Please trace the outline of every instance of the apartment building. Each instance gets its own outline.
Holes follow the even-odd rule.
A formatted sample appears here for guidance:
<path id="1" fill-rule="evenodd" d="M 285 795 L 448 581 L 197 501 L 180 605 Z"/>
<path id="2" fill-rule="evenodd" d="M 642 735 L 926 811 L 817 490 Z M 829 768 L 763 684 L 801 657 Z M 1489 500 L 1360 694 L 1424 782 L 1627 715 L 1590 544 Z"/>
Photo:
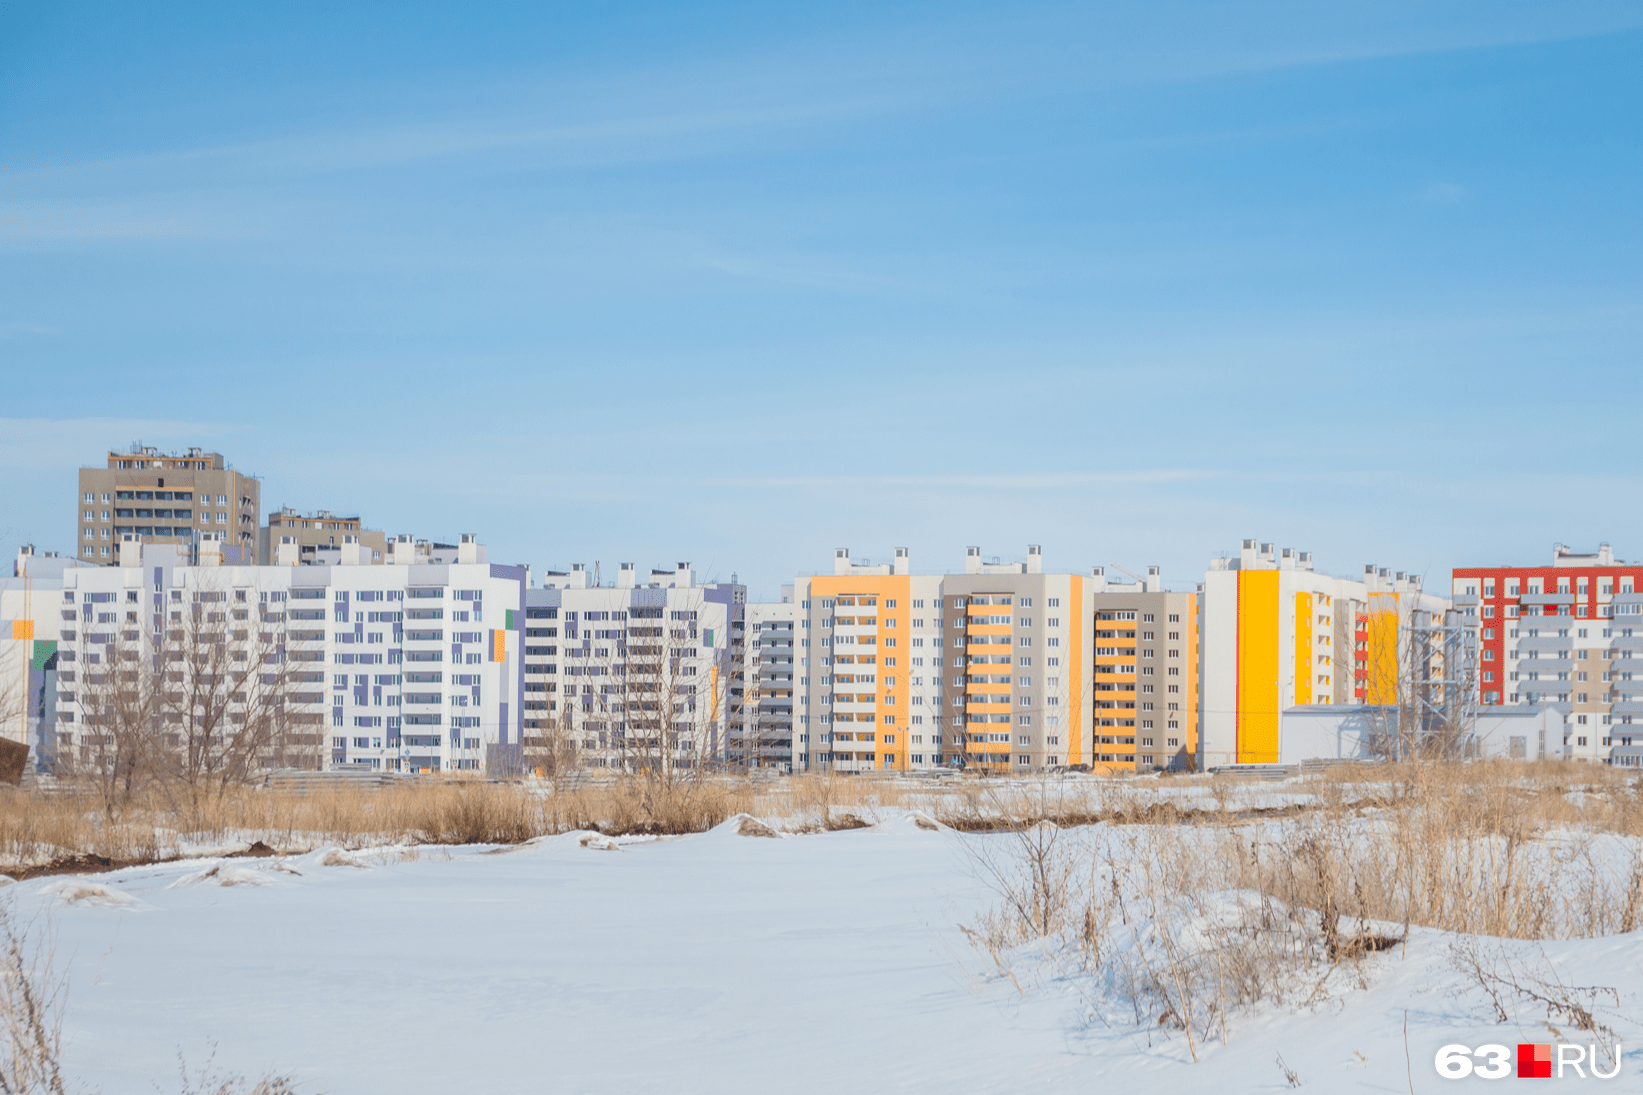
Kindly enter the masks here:
<path id="1" fill-rule="evenodd" d="M 376 564 L 386 561 L 389 553 L 386 537 L 380 530 L 363 529 L 359 516 L 347 517 L 335 515 L 324 509 L 304 514 L 289 506 L 267 514 L 266 524 L 257 530 L 256 560 L 259 565 L 278 565 L 281 545 L 294 545 L 297 565 L 311 565 L 339 561 L 344 547 L 351 544 L 360 545 L 369 552 L 369 562 Z M 291 557 L 288 546 L 284 557 Z"/>
<path id="2" fill-rule="evenodd" d="M 793 589 L 798 609 L 798 737 L 794 765 L 847 772 L 924 770 L 965 766 L 993 772 L 1029 772 L 1090 763 L 1094 688 L 1088 658 L 1093 646 L 1095 621 L 1083 575 L 1043 573 L 1041 548 L 1031 544 L 1023 560 L 985 560 L 979 547 L 967 548 L 963 574 L 921 575 L 912 573 L 908 550 L 898 547 L 888 562 L 854 561 L 848 549 L 836 550 L 833 574 L 798 578 Z"/>
<path id="3" fill-rule="evenodd" d="M 521 642 L 527 580 L 524 568 L 487 564 L 484 546 L 464 535 L 457 561 L 449 564 L 281 567 L 188 564 L 186 545 L 125 541 L 116 565 L 65 570 L 56 582 L 38 581 L 32 590 L 38 620 L 49 610 L 58 629 L 56 692 L 49 753 L 70 769 L 103 730 L 89 692 L 114 664 L 137 661 L 168 665 L 190 638 L 233 659 L 282 666 L 278 708 L 285 733 L 254 761 L 262 767 L 295 766 L 430 772 L 518 770 L 523 719 Z"/>
<path id="4" fill-rule="evenodd" d="M 42 736 L 54 725 L 59 624 L 57 597 L 64 571 L 81 566 L 96 566 L 51 552 L 39 553 L 33 545 L 20 546 L 12 577 L 0 580 L 0 737 L 27 745 L 35 751 L 48 742 Z"/>
<path id="5" fill-rule="evenodd" d="M 1476 632 L 1479 655 L 1476 696 L 1482 705 L 1551 704 L 1566 715 L 1563 754 L 1572 759 L 1613 762 L 1616 750 L 1643 745 L 1643 592 L 1643 565 L 1616 560 L 1609 544 L 1601 544 L 1595 552 L 1578 553 L 1558 543 L 1549 566 L 1462 567 L 1452 570 L 1453 601 Z"/>
<path id="6" fill-rule="evenodd" d="M 722 764 L 730 725 L 729 689 L 732 676 L 732 625 L 740 622 L 746 599 L 745 587 L 734 583 L 699 583 L 688 561 L 670 570 L 656 568 L 643 577 L 632 563 L 621 563 L 614 584 L 598 584 L 580 563 L 567 572 L 547 571 L 541 588 L 526 591 L 523 669 L 527 767 L 546 768 L 548 757 L 571 752 L 581 766 L 632 771 L 659 765 Z"/>
<path id="7" fill-rule="evenodd" d="M 1367 565 L 1362 580 L 1333 577 L 1313 570 L 1312 554 L 1245 539 L 1237 557 L 1214 559 L 1203 583 L 1200 634 L 1202 692 L 1199 716 L 1201 766 L 1279 763 L 1281 715 L 1288 709 L 1333 705 L 1381 705 L 1397 702 L 1400 628 L 1413 619 L 1443 618 L 1448 600 L 1422 591 L 1418 576 Z"/>
<path id="8" fill-rule="evenodd" d="M 246 562 L 255 557 L 261 484 L 255 477 L 237 472 L 218 454 L 191 447 L 182 453 L 163 453 L 153 447 L 134 444 L 128 452 L 108 451 L 105 467 L 81 467 L 79 474 L 79 559 L 110 565 L 117 563 L 120 542 L 129 538 L 149 543 L 176 545 L 189 563 L 196 561 L 201 541 L 210 540 L 227 544 Z"/>
<path id="9" fill-rule="evenodd" d="M 1197 761 L 1199 688 L 1198 594 L 1166 591 L 1159 568 L 1155 565 L 1129 583 L 1109 578 L 1104 567 L 1096 567 L 1086 585 L 1089 606 L 1094 615 L 1094 641 L 1091 668 L 1093 717 L 1091 765 L 1122 770 L 1182 769 Z"/>
<path id="10" fill-rule="evenodd" d="M 730 728 L 726 758 L 733 769 L 766 768 L 791 772 L 793 765 L 797 635 L 797 610 L 791 586 L 785 586 L 783 602 L 750 602 L 743 606 L 742 619 L 732 625 L 732 660 L 734 669 L 730 692 Z"/>

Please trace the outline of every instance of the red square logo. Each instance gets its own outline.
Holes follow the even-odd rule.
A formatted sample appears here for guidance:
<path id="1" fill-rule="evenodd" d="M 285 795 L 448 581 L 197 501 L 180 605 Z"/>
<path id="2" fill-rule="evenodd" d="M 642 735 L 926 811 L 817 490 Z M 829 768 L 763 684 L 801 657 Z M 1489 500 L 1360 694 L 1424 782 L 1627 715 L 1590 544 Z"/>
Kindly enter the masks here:
<path id="1" fill-rule="evenodd" d="M 1519 1078 L 1551 1078 L 1552 1048 L 1551 1044 L 1518 1044 L 1517 1049 L 1518 1068 L 1517 1073 Z"/>

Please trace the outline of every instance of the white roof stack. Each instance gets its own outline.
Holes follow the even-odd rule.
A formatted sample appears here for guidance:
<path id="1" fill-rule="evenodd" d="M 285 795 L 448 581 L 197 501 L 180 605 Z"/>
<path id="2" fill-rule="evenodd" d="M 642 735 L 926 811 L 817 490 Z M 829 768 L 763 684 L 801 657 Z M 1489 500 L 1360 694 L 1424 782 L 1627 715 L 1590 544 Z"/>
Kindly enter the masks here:
<path id="1" fill-rule="evenodd" d="M 834 570 L 834 575 L 844 575 L 850 573 L 850 550 L 846 548 L 835 549 Z"/>
<path id="2" fill-rule="evenodd" d="M 296 566 L 300 564 L 300 548 L 294 536 L 285 535 L 281 537 L 280 543 L 276 546 L 275 557 L 275 565 L 283 567 L 288 566 Z M 397 554 L 389 561 L 398 562 Z"/>
<path id="3" fill-rule="evenodd" d="M 905 547 L 894 548 L 894 561 L 892 565 L 892 573 L 902 575 L 911 574 L 909 549 Z"/>
<path id="4" fill-rule="evenodd" d="M 122 568 L 133 567 L 140 567 L 142 563 L 141 543 L 134 534 L 126 534 L 119 546 L 119 564 Z"/>
<path id="5" fill-rule="evenodd" d="M 623 562 L 618 565 L 617 587 L 627 589 L 635 588 L 636 583 L 636 575 L 635 564 L 631 562 Z"/>
<path id="6" fill-rule="evenodd" d="M 371 556 L 371 548 L 367 545 L 361 543 L 359 535 L 345 534 L 343 544 L 339 546 L 338 565 L 351 566 L 370 565 L 372 561 Z"/>
<path id="7" fill-rule="evenodd" d="M 689 562 L 678 562 L 674 572 L 673 581 L 669 584 L 676 588 L 691 588 L 695 586 L 695 577 L 694 572 Z"/>
<path id="8" fill-rule="evenodd" d="M 1103 593 L 1107 591 L 1107 580 L 1104 567 L 1100 566 L 1093 566 L 1092 571 L 1091 593 Z"/>
<path id="9" fill-rule="evenodd" d="M 1143 582 L 1143 592 L 1150 593 L 1163 592 L 1163 586 L 1161 576 L 1161 568 L 1157 566 L 1147 566 L 1147 575 Z"/>
<path id="10" fill-rule="evenodd" d="M 1032 574 L 1041 573 L 1041 548 L 1037 545 L 1029 545 L 1029 553 L 1025 562 L 1015 562 L 1007 563 L 1000 560 L 990 563 L 984 561 L 979 546 L 970 546 L 966 548 L 965 573 L 975 575 Z"/>
<path id="11" fill-rule="evenodd" d="M 486 562 L 486 548 L 477 542 L 476 535 L 472 533 L 463 533 L 460 537 L 457 561 L 461 564 L 482 564 Z"/>

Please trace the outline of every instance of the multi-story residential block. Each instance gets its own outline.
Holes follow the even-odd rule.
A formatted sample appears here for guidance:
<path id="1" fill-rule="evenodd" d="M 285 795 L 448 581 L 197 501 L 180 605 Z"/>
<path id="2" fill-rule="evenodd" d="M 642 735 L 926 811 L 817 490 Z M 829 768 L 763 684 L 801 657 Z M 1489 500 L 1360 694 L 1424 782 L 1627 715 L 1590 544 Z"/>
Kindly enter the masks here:
<path id="1" fill-rule="evenodd" d="M 851 772 L 918 769 L 950 764 L 965 754 L 964 709 L 948 707 L 945 700 L 941 577 L 911 575 L 908 550 L 898 547 L 890 563 L 853 562 L 847 548 L 836 551 L 833 575 L 801 577 L 794 583 L 798 645 L 798 738 L 795 766 Z M 957 650 L 955 673 L 962 678 L 965 672 L 963 650 Z M 957 725 L 945 726 L 949 710 L 959 717 Z"/>
<path id="2" fill-rule="evenodd" d="M 1616 560 L 1608 543 L 1592 553 L 1576 553 L 1559 543 L 1549 566 L 1463 567 L 1451 571 L 1454 602 L 1476 632 L 1479 655 L 1477 698 L 1482 705 L 1551 704 L 1566 715 L 1564 755 L 1572 759 L 1613 762 L 1616 750 L 1643 744 L 1643 704 L 1643 581 L 1643 565 Z"/>
<path id="3" fill-rule="evenodd" d="M 782 602 L 750 602 L 743 606 L 743 618 L 732 625 L 734 671 L 730 693 L 730 728 L 726 758 L 733 768 L 771 768 L 790 772 L 793 766 L 795 693 L 797 657 L 797 606 L 792 599 L 792 586 L 786 586 Z"/>
<path id="4" fill-rule="evenodd" d="M 79 559 L 114 565 L 123 539 L 177 546 L 188 563 L 196 562 L 202 540 L 230 545 L 239 558 L 250 561 L 256 549 L 261 485 L 255 477 L 237 472 L 218 454 L 191 448 L 180 454 L 163 453 L 152 447 L 133 445 L 131 451 L 107 453 L 106 467 L 83 467 L 79 473 Z"/>
<path id="5" fill-rule="evenodd" d="M 653 570 L 643 583 L 632 563 L 622 563 L 614 585 L 595 585 L 581 564 L 566 572 L 546 572 L 542 588 L 526 592 L 524 646 L 526 766 L 546 770 L 568 753 L 587 767 L 636 770 L 654 766 L 685 766 L 723 763 L 729 726 L 732 625 L 741 618 L 746 588 L 734 583 L 698 583 L 689 562 L 670 570 Z"/>
<path id="6" fill-rule="evenodd" d="M 379 530 L 362 529 L 360 517 L 341 517 L 322 509 L 310 514 L 301 513 L 289 506 L 268 514 L 266 524 L 257 530 L 256 562 L 260 565 L 278 565 L 281 545 L 294 545 L 298 564 L 339 563 L 343 548 L 351 544 L 359 545 L 369 552 L 369 562 L 374 564 L 387 562 L 389 551 L 385 535 Z"/>
<path id="7" fill-rule="evenodd" d="M 836 551 L 833 574 L 797 578 L 798 729 L 794 767 L 843 771 L 913 771 L 962 766 L 1004 774 L 1082 765 L 1118 769 L 1165 767 L 1194 747 L 1195 596 L 1165 593 L 1155 574 L 1134 591 L 1095 574 L 1043 573 L 1041 548 L 1033 544 L 1020 562 L 986 561 L 978 547 L 967 548 L 963 574 L 912 574 L 907 549 L 898 548 L 888 563 L 855 562 L 846 548 Z"/>
<path id="8" fill-rule="evenodd" d="M 1183 768 L 1196 761 L 1199 651 L 1197 594 L 1164 590 L 1159 567 L 1148 567 L 1146 576 L 1129 583 L 1113 582 L 1099 566 L 1087 584 L 1090 606 L 1094 613 L 1092 764 L 1124 770 L 1146 771 L 1161 768 Z"/>
<path id="9" fill-rule="evenodd" d="M 1397 702 L 1400 629 L 1410 620 L 1442 619 L 1449 601 L 1422 591 L 1419 577 L 1368 565 L 1363 580 L 1333 577 L 1314 571 L 1311 554 L 1245 539 L 1239 557 L 1214 559 L 1203 583 L 1201 645 L 1200 765 L 1273 764 L 1280 761 L 1280 721 L 1284 710 L 1323 705 L 1389 705 Z"/>
<path id="10" fill-rule="evenodd" d="M 189 545 L 124 541 L 117 566 L 65 570 L 57 581 L 35 583 L 33 598 L 51 600 L 58 630 L 54 749 L 67 768 L 94 752 L 104 734 L 96 691 L 115 665 L 156 666 L 155 688 L 198 651 L 232 669 L 236 663 L 268 666 L 257 678 L 277 681 L 281 692 L 271 700 L 281 731 L 260 745 L 253 766 L 360 767 L 396 771 L 517 771 L 523 725 L 521 636 L 528 578 L 524 568 L 487 564 L 484 547 L 465 535 L 456 561 L 447 564 L 307 566 L 189 565 L 181 551 Z"/>
<path id="11" fill-rule="evenodd" d="M 38 553 L 32 544 L 20 547 L 11 579 L 0 579 L 0 737 L 28 745 L 38 755 L 53 748 L 60 616 L 57 603 L 64 571 L 82 566 L 96 566 L 54 553 Z"/>

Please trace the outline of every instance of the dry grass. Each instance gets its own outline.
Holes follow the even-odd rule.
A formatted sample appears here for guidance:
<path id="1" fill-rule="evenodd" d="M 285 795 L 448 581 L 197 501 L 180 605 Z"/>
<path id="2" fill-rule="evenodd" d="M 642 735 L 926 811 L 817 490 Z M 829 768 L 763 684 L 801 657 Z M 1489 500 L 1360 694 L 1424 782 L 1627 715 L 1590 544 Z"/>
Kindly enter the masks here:
<path id="1" fill-rule="evenodd" d="M 10 902 L 0 902 L 0 1091 L 8 1095 L 66 1095 L 70 1088 L 62 1072 L 62 1023 L 65 985 L 53 967 L 54 951 L 51 939 L 38 937 L 31 942 L 16 922 Z"/>
<path id="2" fill-rule="evenodd" d="M 633 779 L 548 788 L 526 784 L 451 779 L 378 788 L 347 786 L 302 792 L 235 788 L 181 811 L 163 797 L 139 798 L 109 815 L 94 794 L 66 790 L 47 795 L 0 793 L 0 863 L 21 874 L 46 865 L 91 869 L 225 850 L 260 840 L 282 851 L 309 849 L 332 843 L 350 847 L 396 844 L 509 844 L 577 829 L 595 829 L 612 834 L 677 834 L 703 831 L 755 806 L 755 790 L 745 781 L 715 780 L 670 783 Z"/>
<path id="3" fill-rule="evenodd" d="M 81 855 L 116 863 L 149 861 L 261 840 L 279 849 L 412 843 L 511 843 L 577 829 L 665 835 L 700 832 L 744 811 L 791 830 L 812 831 L 869 825 L 892 811 L 918 810 L 963 831 L 1018 830 L 1046 820 L 1066 829 L 1099 822 L 1215 830 L 1254 829 L 1223 857 L 1263 890 L 1287 884 L 1273 873 L 1294 859 L 1258 827 L 1282 821 L 1309 826 L 1307 840 L 1347 859 L 1328 873 L 1371 916 L 1442 926 L 1479 922 L 1478 895 L 1488 892 L 1481 911 L 1494 934 L 1531 936 L 1567 931 L 1580 918 L 1568 902 L 1605 904 L 1604 887 L 1632 888 L 1632 912 L 1612 919 L 1637 923 L 1643 902 L 1643 876 L 1608 880 L 1590 852 L 1601 834 L 1616 838 L 1643 836 L 1643 781 L 1597 765 L 1476 764 L 1418 767 L 1363 766 L 1332 770 L 1324 778 L 1278 785 L 1222 778 L 1017 780 L 964 778 L 935 781 L 817 774 L 762 780 L 726 777 L 668 781 L 631 777 L 516 783 L 440 779 L 376 788 L 352 786 L 296 792 L 234 787 L 203 801 L 180 804 L 156 793 L 109 812 L 91 788 L 48 795 L 0 791 L 0 863 L 13 870 Z M 1608 918 L 1589 918 L 1584 933 L 1613 929 Z"/>
<path id="4" fill-rule="evenodd" d="M 998 904 L 965 929 L 978 948 L 1019 987 L 1022 962 L 1049 962 L 1059 975 L 1075 966 L 1075 983 L 1106 986 L 1089 998 L 1094 1015 L 1122 1000 L 1138 1028 L 1182 1030 L 1194 1055 L 1205 1038 L 1226 1038 L 1228 1012 L 1261 1001 L 1309 1007 L 1343 986 L 1363 982 L 1371 955 L 1399 943 L 1415 925 L 1496 938 L 1532 940 L 1591 937 L 1634 931 L 1643 915 L 1643 781 L 1593 766 L 1500 764 L 1345 770 L 1302 786 L 1301 802 L 1296 787 L 1214 780 L 1190 799 L 1174 800 L 1129 781 L 1068 799 L 1043 787 L 996 789 L 992 802 L 960 803 L 952 819 L 970 829 L 993 817 L 1012 835 L 971 838 L 978 873 L 998 895 Z M 1108 824 L 1069 831 L 1046 819 L 1098 819 Z"/>

